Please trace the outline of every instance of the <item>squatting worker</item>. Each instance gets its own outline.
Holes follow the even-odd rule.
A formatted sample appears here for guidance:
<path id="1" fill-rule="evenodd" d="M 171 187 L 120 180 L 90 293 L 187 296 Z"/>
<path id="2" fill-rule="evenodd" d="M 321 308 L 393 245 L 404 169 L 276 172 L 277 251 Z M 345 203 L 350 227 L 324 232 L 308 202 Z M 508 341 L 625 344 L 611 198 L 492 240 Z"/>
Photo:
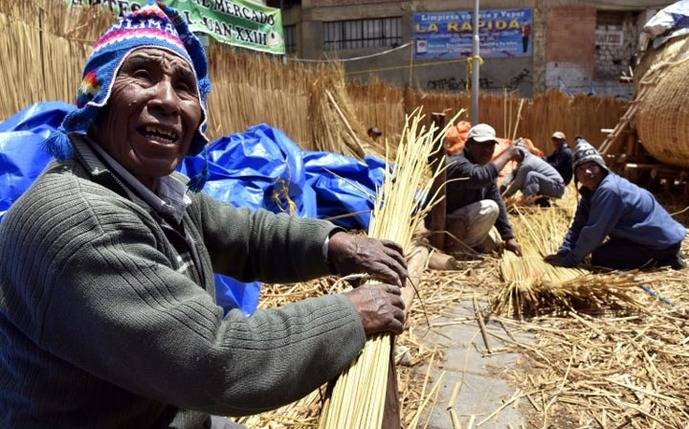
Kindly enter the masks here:
<path id="1" fill-rule="evenodd" d="M 685 264 L 681 256 L 680 247 L 686 233 L 685 228 L 673 219 L 648 191 L 637 186 L 609 170 L 599 152 L 583 139 L 578 139 L 574 155 L 573 167 L 575 171 L 575 180 L 582 184 L 580 190 L 581 198 L 572 224 L 557 254 L 545 257 L 550 264 L 570 267 L 579 264 L 590 253 L 592 265 L 614 269 L 632 269 L 644 266 L 669 266 L 676 269 L 683 268 Z"/>
<path id="2" fill-rule="evenodd" d="M 565 185 L 562 178 L 556 169 L 541 158 L 530 153 L 522 139 L 518 139 L 515 145 L 520 151 L 521 155 L 517 159 L 517 167 L 506 179 L 503 185 L 506 188 L 503 194 L 505 198 L 510 197 L 518 191 L 522 192 L 523 196 L 527 198 L 540 199 L 542 205 L 548 205 L 547 198 L 561 198 L 565 191 Z"/>
<path id="3" fill-rule="evenodd" d="M 552 134 L 551 141 L 555 148 L 551 154 L 546 157 L 546 161 L 556 169 L 561 176 L 566 187 L 571 181 L 573 176 L 572 159 L 572 152 L 566 140 L 566 136 L 562 131 L 557 131 Z"/>
<path id="4" fill-rule="evenodd" d="M 496 246 L 489 234 L 492 227 L 496 227 L 504 243 L 505 249 L 521 254 L 521 250 L 513 234 L 505 206 L 496 182 L 499 173 L 510 160 L 517 159 L 520 155 L 519 149 L 511 147 L 492 160 L 497 141 L 494 128 L 486 124 L 477 124 L 469 130 L 464 150 L 460 154 L 447 158 L 447 178 L 446 197 L 447 205 L 446 228 L 449 233 L 461 240 L 463 244 L 479 251 L 490 251 Z M 453 243 L 448 251 L 462 250 Z"/>
<path id="5" fill-rule="evenodd" d="M 205 145 L 207 66 L 204 50 L 176 12 L 162 5 L 151 5 L 124 17 L 98 40 L 86 64 L 77 107 L 46 143 L 58 158 L 8 212 L 0 228 L 0 428 L 217 427 L 227 421 L 210 415 L 249 415 L 290 403 L 337 376 L 359 354 L 367 335 L 385 331 L 401 333 L 404 318 L 399 288 L 407 274 L 400 247 L 392 243 L 350 236 L 324 221 L 298 219 L 262 211 L 252 212 L 216 202 L 204 194 L 187 191 L 186 179 L 172 171 L 186 153 L 199 153 Z M 292 283 L 331 273 L 367 272 L 392 284 L 362 287 L 341 295 L 329 295 L 246 316 L 234 309 L 225 316 L 214 300 L 213 271 L 242 279 Z M 196 190 L 203 184 L 203 176 L 190 181 Z"/>

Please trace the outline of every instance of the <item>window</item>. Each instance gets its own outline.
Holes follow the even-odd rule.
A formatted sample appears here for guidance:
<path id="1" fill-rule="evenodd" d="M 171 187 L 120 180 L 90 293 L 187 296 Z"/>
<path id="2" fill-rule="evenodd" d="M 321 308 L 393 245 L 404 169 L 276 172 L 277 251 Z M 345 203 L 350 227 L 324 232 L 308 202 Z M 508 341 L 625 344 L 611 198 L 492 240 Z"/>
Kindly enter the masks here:
<path id="1" fill-rule="evenodd" d="M 295 37 L 296 27 L 295 25 L 289 25 L 283 27 L 284 40 L 286 53 L 292 53 L 296 52 L 296 41 Z"/>
<path id="2" fill-rule="evenodd" d="M 383 18 L 324 22 L 324 50 L 338 50 L 364 48 L 387 47 L 395 47 L 401 45 L 402 40 L 401 33 L 401 17 L 392 17 L 390 18 Z"/>

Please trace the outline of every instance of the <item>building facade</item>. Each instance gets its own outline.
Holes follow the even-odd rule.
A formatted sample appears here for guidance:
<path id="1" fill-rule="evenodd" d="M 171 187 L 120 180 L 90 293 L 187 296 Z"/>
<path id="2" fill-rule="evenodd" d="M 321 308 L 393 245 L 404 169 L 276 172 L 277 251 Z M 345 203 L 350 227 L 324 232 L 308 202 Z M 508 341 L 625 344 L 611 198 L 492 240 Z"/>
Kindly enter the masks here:
<path id="1" fill-rule="evenodd" d="M 481 88 L 487 91 L 515 91 L 525 96 L 551 88 L 559 88 L 567 92 L 627 97 L 631 96 L 631 85 L 623 80 L 633 66 L 639 33 L 645 23 L 656 11 L 673 2 L 657 0 L 584 0 L 481 0 L 482 45 Z M 370 0 L 267 0 L 269 6 L 282 7 L 288 53 L 292 60 L 318 60 L 349 59 L 344 62 L 348 78 L 365 80 L 372 74 L 387 82 L 429 90 L 465 90 L 468 78 L 467 59 L 470 54 L 472 0 L 426 0 L 404 1 Z"/>

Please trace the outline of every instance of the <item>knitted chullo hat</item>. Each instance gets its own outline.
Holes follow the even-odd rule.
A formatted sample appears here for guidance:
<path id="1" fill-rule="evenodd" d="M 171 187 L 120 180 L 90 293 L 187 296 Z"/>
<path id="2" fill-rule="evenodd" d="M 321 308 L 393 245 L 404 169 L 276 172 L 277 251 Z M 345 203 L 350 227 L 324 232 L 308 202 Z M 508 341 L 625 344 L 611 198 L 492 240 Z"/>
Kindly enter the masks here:
<path id="1" fill-rule="evenodd" d="M 82 82 L 78 90 L 76 99 L 77 109 L 66 116 L 61 125 L 46 141 L 47 148 L 54 157 L 60 160 L 70 159 L 73 155 L 72 145 L 67 135 L 71 133 L 86 133 L 96 118 L 99 112 L 108 102 L 117 73 L 127 56 L 134 51 L 141 48 L 152 48 L 163 49 L 175 54 L 189 63 L 195 75 L 202 114 L 201 122 L 194 136 L 188 154 L 195 155 L 205 150 L 208 139 L 205 134 L 207 123 L 206 101 L 210 88 L 206 55 L 198 39 L 188 28 L 187 24 L 177 11 L 160 3 L 145 6 L 123 17 L 97 40 L 83 70 Z M 208 178 L 207 160 L 202 172 L 190 180 L 189 189 L 199 192 Z"/>
<path id="2" fill-rule="evenodd" d="M 589 143 L 583 137 L 576 137 L 576 148 L 573 154 L 573 168 L 575 171 L 577 167 L 582 164 L 590 161 L 594 162 L 605 170 L 609 171 L 600 153 Z"/>

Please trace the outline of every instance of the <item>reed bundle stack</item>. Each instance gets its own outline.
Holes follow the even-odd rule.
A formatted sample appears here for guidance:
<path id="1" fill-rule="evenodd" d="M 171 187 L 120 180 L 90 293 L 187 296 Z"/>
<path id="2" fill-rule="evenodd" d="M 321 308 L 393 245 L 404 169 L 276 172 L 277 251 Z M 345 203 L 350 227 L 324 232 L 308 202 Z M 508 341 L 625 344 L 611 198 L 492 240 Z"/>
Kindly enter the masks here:
<path id="1" fill-rule="evenodd" d="M 430 207 L 420 208 L 420 202 L 424 201 L 430 190 L 434 177 L 428 176 L 428 158 L 437 145 L 437 140 L 446 133 L 446 129 L 439 133 L 434 124 L 427 128 L 422 125 L 423 118 L 419 112 L 415 112 L 407 121 L 397 152 L 393 167 L 386 172 L 386 177 L 382 187 L 378 192 L 369 227 L 368 235 L 376 238 L 392 240 L 398 243 L 408 252 L 412 244 L 412 235 L 423 220 Z M 383 418 L 391 348 L 391 339 L 389 335 L 379 335 L 368 341 L 356 361 L 340 375 L 323 407 L 319 427 L 326 429 L 367 428 L 380 429 Z M 436 196 L 431 196 L 430 201 L 434 201 Z"/>
<path id="2" fill-rule="evenodd" d="M 532 207 L 514 207 L 515 213 L 512 219 L 515 235 L 522 248 L 523 256 L 519 257 L 510 252 L 505 252 L 500 262 L 501 277 L 505 283 L 494 299 L 493 310 L 499 314 L 515 315 L 519 317 L 532 316 L 546 312 L 558 312 L 584 307 L 589 311 L 603 311 L 611 307 L 632 308 L 640 308 L 638 302 L 628 291 L 638 285 L 638 281 L 633 273 L 615 273 L 595 274 L 580 268 L 555 267 L 544 261 L 544 257 L 556 252 L 569 227 L 572 216 L 571 208 L 553 207 L 548 208 Z M 568 200 L 569 204 L 576 203 L 571 195 Z"/>
<path id="3" fill-rule="evenodd" d="M 342 68 L 338 68 L 334 73 L 324 74 L 311 85 L 309 93 L 309 120 L 311 125 L 313 146 L 311 149 L 341 153 L 347 155 L 362 159 L 366 155 L 367 139 L 366 128 L 358 121 L 347 91 Z"/>
<path id="4" fill-rule="evenodd" d="M 689 99 L 689 84 L 685 78 L 689 73 L 689 37 L 684 36 L 673 39 L 658 49 L 648 51 L 635 71 L 636 105 L 635 125 L 641 143 L 649 153 L 662 162 L 681 167 L 689 167 L 689 120 L 686 100 Z"/>

